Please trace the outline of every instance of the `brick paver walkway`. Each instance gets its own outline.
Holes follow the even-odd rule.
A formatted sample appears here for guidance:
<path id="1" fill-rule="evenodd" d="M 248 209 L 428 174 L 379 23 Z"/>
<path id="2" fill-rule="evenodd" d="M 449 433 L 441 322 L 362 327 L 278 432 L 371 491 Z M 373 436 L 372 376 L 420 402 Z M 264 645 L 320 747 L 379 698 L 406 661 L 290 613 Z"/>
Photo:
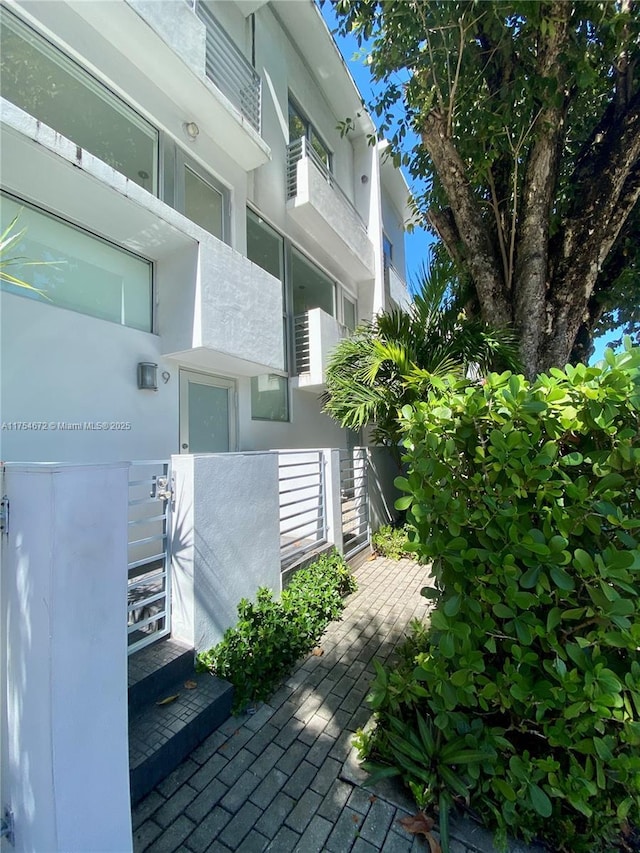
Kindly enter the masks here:
<path id="1" fill-rule="evenodd" d="M 364 702 L 374 670 L 371 659 L 388 660 L 413 617 L 426 615 L 428 603 L 419 593 L 428 580 L 427 569 L 408 560 L 394 561 L 379 558 L 364 562 L 355 572 L 360 589 L 349 598 L 342 621 L 331 624 L 322 641 L 323 656 L 309 656 L 267 703 L 260 706 L 255 714 L 229 719 L 133 810 L 134 853 L 251 851 L 355 853 L 405 853 L 429 850 L 425 840 L 407 834 L 397 822 L 413 808 L 412 803 L 395 785 L 376 786 L 375 793 L 363 787 L 364 778 L 351 745 L 352 734 L 372 716 Z M 452 853 L 494 853 L 489 834 L 465 820 L 454 827 Z M 512 853 L 522 853 L 520 846 L 512 846 Z"/>

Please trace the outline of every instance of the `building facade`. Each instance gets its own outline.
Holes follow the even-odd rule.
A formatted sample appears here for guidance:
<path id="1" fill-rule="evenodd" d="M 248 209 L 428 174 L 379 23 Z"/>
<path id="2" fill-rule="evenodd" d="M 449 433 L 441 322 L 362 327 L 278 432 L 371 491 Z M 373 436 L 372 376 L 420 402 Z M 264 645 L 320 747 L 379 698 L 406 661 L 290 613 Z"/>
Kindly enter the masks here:
<path id="1" fill-rule="evenodd" d="M 1 207 L 3 231 L 13 220 L 21 238 L 9 254 L 27 259 L 9 270 L 33 288 L 2 282 L 2 458 L 6 461 L 100 462 L 167 458 L 172 454 L 296 447 L 347 447 L 350 437 L 320 410 L 327 356 L 340 338 L 381 309 L 408 301 L 404 272 L 404 225 L 408 218 L 408 189 L 402 176 L 384 157 L 384 144 L 369 145 L 374 126 L 318 10 L 312 2 L 279 0 L 120 0 L 116 2 L 2 2 Z M 355 129 L 343 136 L 337 126 L 349 117 Z"/>

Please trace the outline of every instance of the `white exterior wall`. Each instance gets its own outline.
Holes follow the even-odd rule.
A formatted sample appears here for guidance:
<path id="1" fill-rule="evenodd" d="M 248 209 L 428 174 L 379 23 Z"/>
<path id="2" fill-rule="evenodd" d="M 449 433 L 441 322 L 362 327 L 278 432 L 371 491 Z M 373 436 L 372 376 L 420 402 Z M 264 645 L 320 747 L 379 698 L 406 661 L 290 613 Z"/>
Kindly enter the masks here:
<path id="1" fill-rule="evenodd" d="M 1 617 L 2 645 L 2 747 L 1 771 L 2 805 L 12 809 L 15 820 L 15 847 L 15 851 L 46 851 L 50 853 L 88 853 L 132 850 L 128 773 L 126 586 L 127 547 L 126 543 L 127 467 L 112 465 L 84 467 L 8 466 L 3 486 L 10 499 L 9 535 L 2 535 Z"/>
<path id="2" fill-rule="evenodd" d="M 1 458 L 6 460 L 46 462 L 55 461 L 97 462 L 167 457 L 178 446 L 178 373 L 173 363 L 161 357 L 157 336 L 20 297 L 3 293 L 0 301 L 2 381 L 0 392 L 0 416 L 3 422 L 39 422 L 41 428 L 3 429 L 0 434 Z M 158 363 L 159 374 L 166 369 L 172 375 L 166 385 L 160 378 L 158 392 L 137 389 L 137 364 L 140 360 Z M 84 429 L 85 422 L 104 422 L 108 424 L 130 424 L 130 428 Z M 62 424 L 83 424 L 83 429 L 62 429 Z"/>
<path id="3" fill-rule="evenodd" d="M 172 518 L 173 536 L 172 559 L 172 634 L 200 650 L 210 648 L 221 640 L 225 630 L 237 622 L 237 604 L 243 596 L 254 600 L 257 586 L 269 586 L 277 595 L 280 590 L 280 563 L 278 473 L 277 455 L 272 453 L 240 454 L 182 455 L 171 459 L 176 489 L 175 508 Z"/>
<path id="4" fill-rule="evenodd" d="M 335 421 L 320 411 L 319 394 L 299 390 L 292 388 L 289 393 L 290 409 L 290 422 L 273 422 L 251 419 L 251 395 L 250 380 L 245 379 L 238 382 L 239 416 L 243 426 L 240 437 L 240 450 L 262 450 L 301 447 L 309 448 L 326 447 L 347 447 L 347 433 Z"/>

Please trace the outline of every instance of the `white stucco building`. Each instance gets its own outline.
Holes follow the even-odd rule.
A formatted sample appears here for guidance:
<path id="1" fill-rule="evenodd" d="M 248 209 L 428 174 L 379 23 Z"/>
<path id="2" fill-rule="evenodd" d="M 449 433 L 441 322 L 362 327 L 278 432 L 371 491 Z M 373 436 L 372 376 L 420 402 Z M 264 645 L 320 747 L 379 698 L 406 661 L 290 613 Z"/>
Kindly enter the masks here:
<path id="1" fill-rule="evenodd" d="M 145 708 L 132 710 L 132 659 L 177 640 L 192 670 L 193 651 L 215 643 L 235 620 L 237 601 L 265 584 L 278 592 L 298 559 L 333 545 L 345 552 L 367 546 L 370 512 L 388 518 L 393 502 L 384 491 L 384 464 L 320 411 L 327 359 L 338 339 L 385 307 L 406 305 L 404 226 L 409 216 L 407 182 L 384 156 L 385 143 L 368 144 L 375 128 L 316 5 L 304 0 L 0 0 L 0 219 L 21 237 L 3 258 L 3 270 L 31 287 L 4 279 L 0 286 L 0 569 L 1 795 L 2 851 L 131 851 L 130 801 L 158 782 L 161 761 L 149 777 L 131 745 L 145 733 Z M 182 755 L 207 733 L 196 713 L 184 716 Z M 342 137 L 337 125 L 351 118 L 354 130 Z"/>
<path id="2" fill-rule="evenodd" d="M 345 433 L 319 411 L 327 355 L 342 335 L 383 307 L 405 301 L 403 227 L 408 215 L 406 181 L 367 139 L 375 128 L 317 8 L 310 2 L 143 0 L 68 2 L 2 2 L 2 228 L 16 215 L 24 236 L 15 253 L 46 265 L 11 268 L 41 292 L 2 285 L 2 460 L 96 462 L 167 457 L 174 453 L 348 445 Z M 139 390 L 137 364 L 156 364 L 157 390 Z M 356 130 L 342 137 L 336 126 L 349 117 Z"/>

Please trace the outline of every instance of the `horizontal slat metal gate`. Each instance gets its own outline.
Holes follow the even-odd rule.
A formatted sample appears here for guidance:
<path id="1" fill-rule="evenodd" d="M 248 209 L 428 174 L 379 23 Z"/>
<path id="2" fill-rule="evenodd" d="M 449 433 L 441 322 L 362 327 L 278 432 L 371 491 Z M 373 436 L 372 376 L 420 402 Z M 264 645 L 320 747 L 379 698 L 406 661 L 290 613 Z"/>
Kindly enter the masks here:
<path id="1" fill-rule="evenodd" d="M 170 633 L 170 604 L 171 598 L 170 557 L 170 534 L 172 499 L 172 480 L 169 461 L 135 461 L 130 465 L 129 482 L 128 561 L 128 650 L 130 654 Z"/>
<path id="2" fill-rule="evenodd" d="M 340 451 L 340 483 L 343 544 L 345 556 L 349 557 L 361 550 L 369 543 L 369 508 L 367 475 L 368 461 L 366 448 L 358 448 Z"/>
<path id="3" fill-rule="evenodd" d="M 278 451 L 281 561 L 283 569 L 294 563 L 297 559 L 326 541 L 327 533 L 325 502 L 324 457 L 321 451 L 311 450 L 298 450 L 294 451 Z"/>

